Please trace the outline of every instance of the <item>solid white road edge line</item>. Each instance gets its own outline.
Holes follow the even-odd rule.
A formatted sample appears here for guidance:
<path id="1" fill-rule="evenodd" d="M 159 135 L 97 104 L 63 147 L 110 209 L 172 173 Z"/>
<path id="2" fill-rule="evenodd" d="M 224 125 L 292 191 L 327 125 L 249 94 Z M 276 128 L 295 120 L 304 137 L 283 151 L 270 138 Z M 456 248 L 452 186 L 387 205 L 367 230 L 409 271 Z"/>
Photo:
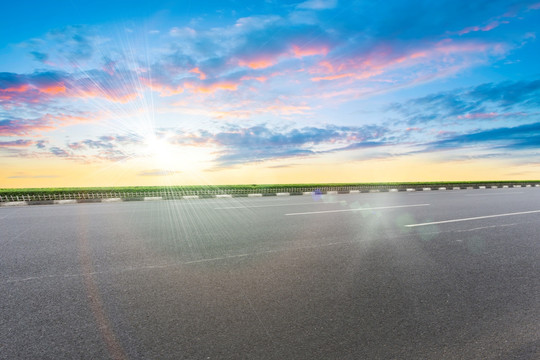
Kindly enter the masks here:
<path id="1" fill-rule="evenodd" d="M 476 217 L 466 218 L 447 220 L 433 222 L 414 224 L 405 225 L 405 227 L 416 227 L 423 226 L 450 223 L 468 221 L 478 220 L 483 219 L 500 217 L 511 216 L 523 215 L 527 214 L 540 213 L 540 210 L 532 210 L 534 211 L 529 211 L 510 213 L 491 215 L 482 216 Z"/>
<path id="2" fill-rule="evenodd" d="M 100 200 L 102 201 L 100 202 L 120 202 L 124 201 L 120 198 L 105 198 Z"/>
<path id="3" fill-rule="evenodd" d="M 77 201 L 72 199 L 70 200 L 71 199 L 67 199 L 65 200 L 54 200 L 53 203 L 56 204 L 77 204 Z"/>
<path id="4" fill-rule="evenodd" d="M 12 201 L 10 202 L 6 202 L 0 203 L 0 206 L 23 206 L 28 205 L 28 202 L 26 201 Z"/>
<path id="5" fill-rule="evenodd" d="M 320 211 L 306 212 L 296 213 L 292 213 L 284 214 L 287 216 L 303 215 L 320 214 L 329 213 L 346 212 L 363 211 L 376 210 L 391 209 L 398 208 L 417 207 L 424 206 L 428 206 L 431 204 L 411 204 L 409 205 L 386 206 L 382 207 L 363 208 L 349 209 L 342 209 L 334 210 Z"/>
<path id="6" fill-rule="evenodd" d="M 147 201 L 154 201 L 163 200 L 163 198 L 161 197 L 144 197 L 144 199 L 142 200 Z"/>

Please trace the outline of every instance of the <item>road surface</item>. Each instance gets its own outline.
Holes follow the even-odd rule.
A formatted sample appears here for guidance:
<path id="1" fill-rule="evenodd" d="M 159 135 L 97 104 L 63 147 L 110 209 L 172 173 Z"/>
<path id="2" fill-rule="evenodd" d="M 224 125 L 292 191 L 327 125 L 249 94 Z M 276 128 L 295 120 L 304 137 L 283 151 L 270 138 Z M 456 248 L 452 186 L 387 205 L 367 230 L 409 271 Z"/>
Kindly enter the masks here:
<path id="1" fill-rule="evenodd" d="M 33 206 L 0 208 L 0 359 L 444 359 L 540 359 L 540 188 L 501 189 L 193 200 Z"/>

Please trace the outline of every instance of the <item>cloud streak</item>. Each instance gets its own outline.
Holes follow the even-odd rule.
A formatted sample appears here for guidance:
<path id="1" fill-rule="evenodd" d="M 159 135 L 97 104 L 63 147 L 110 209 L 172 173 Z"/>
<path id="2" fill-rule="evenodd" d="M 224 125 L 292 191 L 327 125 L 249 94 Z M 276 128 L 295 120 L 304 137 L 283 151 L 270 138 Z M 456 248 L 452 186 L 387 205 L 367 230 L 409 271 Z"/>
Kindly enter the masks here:
<path id="1" fill-rule="evenodd" d="M 416 124 L 432 122 L 445 122 L 450 119 L 469 120 L 487 120 L 499 118 L 515 118 L 526 117 L 532 113 L 536 113 L 540 102 L 540 80 L 510 81 L 483 84 L 470 88 L 459 89 L 447 92 L 436 93 L 413 99 L 401 104 L 395 103 L 389 106 L 389 110 L 395 111 L 406 118 L 407 124 Z"/>

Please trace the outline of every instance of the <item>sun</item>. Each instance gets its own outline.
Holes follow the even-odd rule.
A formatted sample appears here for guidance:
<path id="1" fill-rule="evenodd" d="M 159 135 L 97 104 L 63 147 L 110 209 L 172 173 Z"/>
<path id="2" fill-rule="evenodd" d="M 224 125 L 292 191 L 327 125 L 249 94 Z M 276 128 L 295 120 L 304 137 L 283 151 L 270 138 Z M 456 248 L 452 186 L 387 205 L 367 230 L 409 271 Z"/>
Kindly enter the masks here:
<path id="1" fill-rule="evenodd" d="M 165 171 L 168 173 L 173 174 L 180 172 L 190 173 L 202 170 L 209 166 L 213 158 L 213 150 L 209 148 L 194 146 L 184 146 L 176 144 L 172 141 L 172 135 L 164 134 L 157 135 L 153 133 L 144 137 L 144 156 L 150 160 L 154 168 Z"/>
<path id="2" fill-rule="evenodd" d="M 174 168 L 175 163 L 175 159 L 174 154 L 175 150 L 168 140 L 167 136 L 161 137 L 153 133 L 144 137 L 145 155 L 149 157 L 154 164 L 159 168 L 163 170 L 170 170 Z"/>

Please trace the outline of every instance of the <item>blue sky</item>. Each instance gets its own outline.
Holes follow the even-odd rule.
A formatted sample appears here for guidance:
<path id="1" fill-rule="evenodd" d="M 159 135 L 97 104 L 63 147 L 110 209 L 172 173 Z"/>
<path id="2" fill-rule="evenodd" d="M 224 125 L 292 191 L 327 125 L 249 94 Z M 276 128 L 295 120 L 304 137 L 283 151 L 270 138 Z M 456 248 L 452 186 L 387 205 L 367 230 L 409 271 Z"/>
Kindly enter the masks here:
<path id="1" fill-rule="evenodd" d="M 336 182 L 539 178 L 538 149 L 540 142 L 540 85 L 538 33 L 540 9 L 539 1 L 389 1 L 382 3 L 368 1 L 312 0 L 304 1 L 167 1 L 21 2 L 6 4 L 0 39 L 0 187 L 208 183 Z"/>

